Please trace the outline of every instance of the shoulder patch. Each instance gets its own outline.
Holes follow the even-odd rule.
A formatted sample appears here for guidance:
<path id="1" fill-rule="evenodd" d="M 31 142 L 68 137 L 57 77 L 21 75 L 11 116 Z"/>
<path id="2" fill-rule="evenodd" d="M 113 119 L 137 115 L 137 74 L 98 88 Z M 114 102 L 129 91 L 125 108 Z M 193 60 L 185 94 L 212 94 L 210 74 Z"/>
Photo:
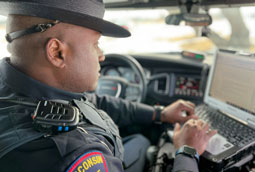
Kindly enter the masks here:
<path id="1" fill-rule="evenodd" d="M 108 172 L 108 170 L 107 166 L 106 161 L 102 153 L 98 151 L 92 152 L 94 151 L 90 152 L 89 152 L 82 155 L 76 160 L 66 172 Z"/>

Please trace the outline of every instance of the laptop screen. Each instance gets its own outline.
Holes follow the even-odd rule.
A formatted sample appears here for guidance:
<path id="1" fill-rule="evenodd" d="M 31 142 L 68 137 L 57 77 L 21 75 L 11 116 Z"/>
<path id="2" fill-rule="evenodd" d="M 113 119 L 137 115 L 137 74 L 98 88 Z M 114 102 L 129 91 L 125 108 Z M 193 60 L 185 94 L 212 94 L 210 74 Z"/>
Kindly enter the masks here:
<path id="1" fill-rule="evenodd" d="M 210 88 L 209 95 L 226 103 L 234 106 L 238 108 L 249 112 L 255 114 L 255 60 L 254 58 L 237 55 L 233 54 L 221 53 L 217 58 L 215 62 L 214 74 L 212 78 L 211 86 Z"/>
<path id="2" fill-rule="evenodd" d="M 242 120 L 246 121 L 251 119 L 255 121 L 255 58 L 246 56 L 229 53 L 221 52 L 217 52 L 214 63 L 211 67 L 210 76 L 209 74 L 208 83 L 205 95 L 205 102 L 208 104 L 213 106 L 218 109 L 228 113 Z"/>

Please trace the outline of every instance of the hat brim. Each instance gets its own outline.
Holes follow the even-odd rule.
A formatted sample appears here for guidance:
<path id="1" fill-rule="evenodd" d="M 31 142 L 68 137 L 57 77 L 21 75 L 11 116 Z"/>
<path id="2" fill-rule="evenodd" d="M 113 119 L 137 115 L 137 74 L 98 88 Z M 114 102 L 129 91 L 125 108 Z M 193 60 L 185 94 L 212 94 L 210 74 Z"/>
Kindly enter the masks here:
<path id="1" fill-rule="evenodd" d="M 16 14 L 21 15 L 33 16 L 54 20 L 59 20 L 59 21 L 67 23 L 85 27 L 100 32 L 101 34 L 105 36 L 116 37 L 128 37 L 131 35 L 130 32 L 122 27 L 115 24 L 99 18 L 84 14 L 66 10 L 53 7 L 52 7 L 41 5 L 40 6 L 33 3 L 25 2 L 20 3 L 14 2 L 1 2 L 0 0 L 0 15 Z"/>

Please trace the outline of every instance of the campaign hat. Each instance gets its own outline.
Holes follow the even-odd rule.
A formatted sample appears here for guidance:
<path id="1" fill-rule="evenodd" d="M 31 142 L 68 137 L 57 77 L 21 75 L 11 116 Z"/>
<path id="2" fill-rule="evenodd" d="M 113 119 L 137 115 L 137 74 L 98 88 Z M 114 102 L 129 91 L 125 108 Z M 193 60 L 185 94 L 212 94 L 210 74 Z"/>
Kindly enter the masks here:
<path id="1" fill-rule="evenodd" d="M 104 36 L 119 37 L 127 37 L 131 35 L 129 31 L 120 26 L 105 20 L 103 18 L 105 10 L 103 0 L 0 0 L 0 15 L 4 15 L 6 16 L 10 14 L 22 15 L 29 16 L 33 16 L 47 19 L 56 20 L 62 22 L 76 25 L 84 27 L 95 30 L 99 32 Z"/>

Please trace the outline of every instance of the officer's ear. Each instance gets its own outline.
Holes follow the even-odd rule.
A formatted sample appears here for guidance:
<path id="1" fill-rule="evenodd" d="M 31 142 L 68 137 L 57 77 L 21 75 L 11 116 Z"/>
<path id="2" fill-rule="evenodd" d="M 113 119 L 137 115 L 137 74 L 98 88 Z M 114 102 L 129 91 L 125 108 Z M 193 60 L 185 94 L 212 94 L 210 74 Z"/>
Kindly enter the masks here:
<path id="1" fill-rule="evenodd" d="M 64 43 L 63 43 L 59 40 L 55 38 L 50 38 L 47 43 L 45 49 L 46 47 L 46 52 L 47 60 L 53 65 L 58 68 L 64 68 L 66 65 L 66 48 Z"/>

